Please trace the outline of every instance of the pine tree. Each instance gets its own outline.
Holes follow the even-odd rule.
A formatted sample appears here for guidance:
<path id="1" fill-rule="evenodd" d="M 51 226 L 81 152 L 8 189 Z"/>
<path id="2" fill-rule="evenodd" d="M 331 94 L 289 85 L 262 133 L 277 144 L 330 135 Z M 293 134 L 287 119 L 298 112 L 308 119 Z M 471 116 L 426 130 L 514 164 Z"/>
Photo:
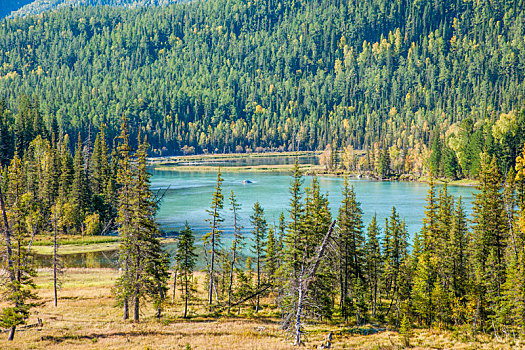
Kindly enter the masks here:
<path id="1" fill-rule="evenodd" d="M 6 300 L 9 306 L 5 307 L 0 315 L 0 327 L 11 329 L 7 340 L 13 340 L 17 326 L 23 324 L 28 317 L 30 308 L 35 305 L 28 300 L 36 298 L 32 291 L 35 287 L 33 280 L 36 273 L 31 262 L 29 248 L 27 247 L 30 237 L 26 224 L 28 208 L 30 202 L 31 194 L 25 192 L 24 188 L 21 161 L 16 154 L 8 169 L 8 190 L 5 202 L 2 192 L 0 190 L 0 203 L 3 221 L 3 228 L 5 235 L 8 280 L 5 286 Z M 10 208 L 8 217 L 6 208 Z"/>
<path id="2" fill-rule="evenodd" d="M 146 139 L 142 143 L 139 136 L 139 146 L 135 156 L 133 167 L 130 166 L 130 184 L 121 183 L 121 203 L 119 213 L 119 218 L 122 241 L 120 249 L 120 258 L 124 263 L 124 272 L 117 282 L 118 297 L 123 302 L 132 301 L 134 306 L 134 322 L 139 322 L 140 316 L 140 305 L 143 300 L 151 299 L 157 310 L 157 317 L 160 317 L 163 302 L 166 296 L 167 289 L 166 285 L 168 277 L 168 257 L 163 251 L 158 237 L 160 232 L 154 218 L 157 210 L 157 206 L 149 186 L 149 175 L 147 171 L 146 160 L 148 145 Z M 124 188 L 130 191 L 131 198 L 125 198 Z M 123 136 L 124 143 L 127 143 L 127 134 Z M 124 156 L 126 147 L 122 146 Z M 123 126 L 123 134 L 127 128 Z M 127 162 L 123 158 L 123 166 Z"/>
<path id="3" fill-rule="evenodd" d="M 229 200 L 230 202 L 230 209 L 233 214 L 233 219 L 234 235 L 232 243 L 231 254 L 231 259 L 229 279 L 228 296 L 228 313 L 229 313 L 231 304 L 234 276 L 234 271 L 235 265 L 237 261 L 238 252 L 244 247 L 244 236 L 242 232 L 243 227 L 240 224 L 239 216 L 239 212 L 241 205 L 237 201 L 236 197 L 232 189 Z"/>
<path id="4" fill-rule="evenodd" d="M 382 296 L 387 304 L 385 316 L 390 317 L 390 322 L 397 326 L 399 322 L 402 303 L 406 297 L 406 293 L 402 293 L 408 279 L 406 279 L 409 268 L 407 256 L 408 240 L 408 235 L 405 225 L 400 219 L 395 207 L 393 207 L 391 215 L 385 222 L 383 245 L 382 249 L 384 260 L 384 266 L 382 278 L 382 287 L 383 291 Z"/>
<path id="5" fill-rule="evenodd" d="M 76 230 L 84 234 L 83 222 L 87 212 L 89 209 L 90 196 L 86 180 L 84 157 L 82 149 L 82 142 L 79 134 L 78 140 L 75 152 L 73 164 L 73 177 L 71 189 L 71 201 L 74 211 L 74 221 Z"/>
<path id="6" fill-rule="evenodd" d="M 313 177 L 310 185 L 305 190 L 305 209 L 301 224 L 302 229 L 301 248 L 303 252 L 300 259 L 306 263 L 314 259 L 318 245 L 322 241 L 332 222 L 328 199 L 320 193 L 320 188 L 318 178 Z M 311 282 L 309 295 L 305 295 L 313 307 L 306 309 L 321 318 L 331 319 L 333 310 L 333 302 L 335 291 L 331 286 L 336 282 L 336 275 L 334 270 L 327 259 L 320 264 L 317 272 L 315 281 Z"/>
<path id="7" fill-rule="evenodd" d="M 91 181 L 90 181 L 92 196 L 92 205 L 94 210 L 101 213 L 104 221 L 109 221 L 111 214 L 109 208 L 110 203 L 108 198 L 106 198 L 106 189 L 110 181 L 110 164 L 108 154 L 109 153 L 105 137 L 105 132 L 102 126 L 95 140 L 92 157 L 91 156 L 90 177 Z"/>
<path id="8" fill-rule="evenodd" d="M 123 316 L 124 320 L 129 319 L 129 308 L 130 290 L 129 281 L 131 280 L 130 263 L 130 251 L 133 240 L 134 229 L 133 222 L 133 212 L 132 203 L 134 194 L 133 191 L 133 176 L 131 160 L 131 150 L 129 144 L 129 135 L 126 117 L 123 117 L 121 128 L 120 143 L 118 147 L 118 166 L 116 176 L 116 182 L 118 185 L 118 195 L 117 218 L 118 232 L 121 240 L 119 248 L 119 260 L 123 273 L 117 286 L 117 300 L 123 307 Z"/>
<path id="9" fill-rule="evenodd" d="M 410 347 L 410 339 L 412 335 L 412 329 L 409 318 L 408 317 L 406 313 L 403 316 L 399 330 L 399 332 L 403 339 L 403 345 L 406 347 Z"/>
<path id="10" fill-rule="evenodd" d="M 135 271 L 141 271 L 137 266 L 144 265 L 144 273 L 139 277 L 143 280 L 136 281 L 135 298 L 135 306 L 134 319 L 137 323 L 139 319 L 139 309 L 138 305 L 141 294 L 153 301 L 153 304 L 157 311 L 156 317 L 160 318 L 163 304 L 167 295 L 167 281 L 169 277 L 168 269 L 169 267 L 169 256 L 163 249 L 159 238 L 161 233 L 155 219 L 158 207 L 155 197 L 150 188 L 150 175 L 147 168 L 147 156 L 149 145 L 146 138 L 141 142 L 139 133 L 139 145 L 135 156 L 136 168 L 135 172 L 134 191 L 135 226 L 138 231 L 138 238 L 135 243 L 136 254 L 135 261 Z M 140 287 L 144 292 L 138 290 Z"/>
<path id="11" fill-rule="evenodd" d="M 369 294 L 372 317 L 376 316 L 377 309 L 381 299 L 380 289 L 380 285 L 382 269 L 382 258 L 379 238 L 380 230 L 377 224 L 377 220 L 376 215 L 374 215 L 368 227 L 367 236 L 367 241 L 365 247 L 365 255 L 366 277 L 369 289 L 368 294 Z"/>
<path id="12" fill-rule="evenodd" d="M 436 198 L 435 187 L 433 179 L 431 177 L 430 186 L 427 196 L 427 204 L 425 208 L 425 217 L 423 220 L 423 226 L 420 237 L 423 239 L 418 242 L 417 256 L 415 258 L 417 262 L 415 268 L 413 286 L 413 299 L 414 309 L 427 326 L 430 326 L 433 320 L 435 308 L 432 297 L 435 283 L 437 277 L 436 272 L 437 257 L 436 252 L 438 249 L 440 237 L 440 232 L 438 212 L 439 210 L 438 202 Z"/>
<path id="13" fill-rule="evenodd" d="M 256 270 L 256 291 L 260 290 L 261 284 L 261 275 L 263 271 L 263 264 L 265 260 L 265 254 L 267 230 L 267 223 L 264 217 L 264 210 L 258 201 L 254 203 L 253 213 L 250 217 L 250 222 L 253 226 L 252 233 L 252 253 L 255 254 Z M 258 313 L 260 306 L 260 296 L 257 294 L 255 312 Z"/>
<path id="14" fill-rule="evenodd" d="M 209 282 L 208 303 L 211 308 L 214 289 L 216 293 L 215 266 L 216 255 L 221 246 L 221 240 L 220 240 L 222 231 L 220 228 L 220 223 L 224 220 L 219 212 L 223 209 L 223 203 L 224 199 L 221 186 L 223 181 L 220 170 L 219 168 L 217 175 L 217 180 L 215 189 L 212 195 L 211 207 L 207 211 L 210 216 L 211 217 L 205 220 L 210 224 L 211 232 L 203 236 L 203 242 L 206 250 L 209 249 L 210 259 L 208 262 Z"/>
<path id="15" fill-rule="evenodd" d="M 351 305 L 358 305 L 363 296 L 358 293 L 358 286 L 364 282 L 364 243 L 365 241 L 363 232 L 362 213 L 360 205 L 357 201 L 353 186 L 350 187 L 347 179 L 345 176 L 342 193 L 343 197 L 339 211 L 337 231 L 336 230 L 339 243 L 340 267 L 340 275 L 341 307 L 343 316 L 346 321 L 351 311 Z M 356 324 L 359 324 L 362 316 L 364 317 L 363 310 L 355 309 Z"/>
<path id="16" fill-rule="evenodd" d="M 301 228 L 301 223 L 304 212 L 304 208 L 302 200 L 303 193 L 302 188 L 303 180 L 301 171 L 299 167 L 298 159 L 296 158 L 293 170 L 293 181 L 289 188 L 290 196 L 290 202 L 289 206 L 290 220 L 287 233 L 285 237 L 285 259 L 291 269 L 290 273 L 297 277 L 299 273 L 301 258 L 300 258 L 303 254 L 303 250 L 300 245 L 301 237 L 302 233 Z"/>
<path id="17" fill-rule="evenodd" d="M 194 252 L 195 249 L 194 244 L 194 237 L 193 232 L 188 223 L 186 222 L 184 230 L 182 231 L 178 241 L 175 257 L 176 264 L 176 268 L 181 279 L 181 285 L 184 301 L 184 318 L 187 318 L 188 308 L 188 303 L 192 296 L 192 278 L 194 267 L 195 269 L 197 255 Z"/>
<path id="18" fill-rule="evenodd" d="M 279 254 L 279 261 L 282 262 L 283 255 L 284 251 L 284 247 L 286 239 L 286 230 L 287 226 L 285 220 L 284 212 L 281 211 L 279 219 L 278 230 L 278 236 L 277 247 Z"/>
<path id="19" fill-rule="evenodd" d="M 525 329 L 525 191 L 525 147 L 522 152 L 516 159 L 516 171 L 514 181 L 508 177 L 512 174 L 510 171 L 506 181 L 505 200 L 507 216 L 510 221 L 510 235 L 508 245 L 506 251 L 506 269 L 505 276 L 506 280 L 503 286 L 503 290 L 504 298 L 501 313 L 501 315 L 507 319 L 508 323 L 517 327 L 523 332 Z M 515 193 L 509 193 L 509 187 L 515 188 Z M 512 203 L 514 200 L 517 205 L 517 213 Z"/>
<path id="20" fill-rule="evenodd" d="M 438 178 L 442 173 L 442 146 L 439 134 L 439 130 L 437 130 L 433 139 L 431 152 L 430 159 L 430 169 L 432 177 Z"/>
<path id="21" fill-rule="evenodd" d="M 469 237 L 466 214 L 463 207 L 462 201 L 460 196 L 455 209 L 454 215 L 449 237 L 450 256 L 452 264 L 450 273 L 451 287 L 455 300 L 455 305 L 463 310 L 466 304 L 466 296 L 469 289 L 469 261 L 470 259 L 468 245 Z M 455 322 L 457 324 L 464 321 L 462 313 L 455 312 L 456 317 Z"/>
<path id="22" fill-rule="evenodd" d="M 69 195 L 71 191 L 71 187 L 73 179 L 73 160 L 69 151 L 69 138 L 66 134 L 60 143 L 60 175 L 59 196 L 64 202 L 69 199 Z"/>
<path id="23" fill-rule="evenodd" d="M 275 237 L 275 230 L 274 226 L 270 226 L 268 232 L 265 253 L 265 262 L 266 270 L 268 277 L 269 283 L 272 283 L 275 278 L 276 274 L 279 264 L 279 258 L 278 242 Z"/>
<path id="24" fill-rule="evenodd" d="M 494 319 L 501 305 L 502 287 L 505 282 L 505 245 L 507 241 L 508 224 L 505 212 L 502 188 L 502 181 L 495 157 L 490 161 L 487 155 L 483 154 L 481 161 L 481 167 L 478 191 L 475 195 L 473 221 L 472 259 L 474 270 L 474 293 L 473 297 L 477 303 L 476 324 L 483 329 L 486 321 Z"/>

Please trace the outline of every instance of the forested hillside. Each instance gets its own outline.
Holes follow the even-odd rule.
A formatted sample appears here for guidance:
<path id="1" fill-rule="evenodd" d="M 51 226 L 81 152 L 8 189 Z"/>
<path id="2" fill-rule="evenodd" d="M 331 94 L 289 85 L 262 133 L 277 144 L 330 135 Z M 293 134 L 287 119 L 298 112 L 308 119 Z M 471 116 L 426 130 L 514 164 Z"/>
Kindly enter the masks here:
<path id="1" fill-rule="evenodd" d="M 494 2 L 407 0 L 398 1 L 370 0 L 355 2 L 319 0 L 287 1 L 262 0 L 251 2 L 236 0 L 209 0 L 162 7 L 130 9 L 103 7 L 80 7 L 52 12 L 39 16 L 0 22 L 0 91 L 13 113 L 5 118 L 15 118 L 20 95 L 27 94 L 38 99 L 38 107 L 49 127 L 56 116 L 60 130 L 75 138 L 79 131 L 85 139 L 102 124 L 107 124 L 110 138 L 116 135 L 122 113 L 129 118 L 132 136 L 140 129 L 147 134 L 155 155 L 175 154 L 194 149 L 198 152 L 233 152 L 269 149 L 309 150 L 324 149 L 328 144 L 337 149 L 350 145 L 357 149 L 388 150 L 391 164 L 403 170 L 420 172 L 427 166 L 432 142 L 439 149 L 438 172 L 443 174 L 445 161 L 453 165 L 452 176 L 476 177 L 479 166 L 479 152 L 484 149 L 498 157 L 502 170 L 508 169 L 521 148 L 525 127 L 524 115 L 513 112 L 523 108 L 525 60 L 524 4 L 522 0 Z"/>
<path id="2" fill-rule="evenodd" d="M 99 5 L 108 6 L 117 6 L 133 8 L 137 7 L 148 6 L 166 5 L 177 2 L 176 0 L 33 0 L 32 2 L 26 1 L 27 5 L 15 7 L 12 11 L 17 10 L 8 17 L 14 18 L 15 17 L 40 14 L 46 11 L 67 7 L 82 6 L 95 6 Z"/>

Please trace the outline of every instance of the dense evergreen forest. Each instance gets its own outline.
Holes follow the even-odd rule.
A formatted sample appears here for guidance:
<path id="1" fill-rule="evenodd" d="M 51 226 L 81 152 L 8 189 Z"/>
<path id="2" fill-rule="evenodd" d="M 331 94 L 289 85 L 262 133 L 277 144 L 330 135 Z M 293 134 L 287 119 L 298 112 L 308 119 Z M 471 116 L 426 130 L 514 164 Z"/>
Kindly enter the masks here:
<path id="1" fill-rule="evenodd" d="M 66 7 L 85 6 L 115 6 L 132 8 L 139 7 L 166 5 L 178 2 L 177 0 L 35 0 L 27 1 L 18 1 L 19 4 L 13 4 L 10 11 L 5 13 L 11 18 L 20 17 L 31 15 L 38 15 L 44 12 Z"/>
<path id="2" fill-rule="evenodd" d="M 106 124 L 108 137 L 116 137 L 122 113 L 128 117 L 132 136 L 142 131 L 152 144 L 152 154 L 163 155 L 193 152 L 235 152 L 273 149 L 300 150 L 322 150 L 328 145 L 339 150 L 348 146 L 361 150 L 387 151 L 396 172 L 422 173 L 429 168 L 430 149 L 435 140 L 440 146 L 438 173 L 444 175 L 446 162 L 449 177 L 475 177 L 479 169 L 479 152 L 484 149 L 499 158 L 503 172 L 511 167 L 523 141 L 523 115 L 517 112 L 523 107 L 525 56 L 524 1 L 362 1 L 357 3 L 336 1 L 257 1 L 253 2 L 213 0 L 131 10 L 107 7 L 78 7 L 0 23 L 0 88 L 9 108 L 15 115 L 20 95 L 25 94 L 35 97 L 48 125 L 56 118 L 61 132 L 69 134 L 74 143 L 78 132 L 86 140 L 90 131 Z"/>

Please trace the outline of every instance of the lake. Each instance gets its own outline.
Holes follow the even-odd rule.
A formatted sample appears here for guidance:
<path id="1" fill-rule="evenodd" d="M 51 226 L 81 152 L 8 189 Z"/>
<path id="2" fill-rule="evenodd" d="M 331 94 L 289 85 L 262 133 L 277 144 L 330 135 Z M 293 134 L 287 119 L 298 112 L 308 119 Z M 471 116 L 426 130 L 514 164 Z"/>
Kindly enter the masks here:
<path id="1" fill-rule="evenodd" d="M 198 262 L 199 268 L 203 267 L 201 236 L 209 231 L 209 226 L 205 221 L 210 215 L 205 211 L 210 205 L 217 177 L 217 172 L 164 170 L 151 170 L 151 186 L 154 191 L 165 192 L 156 218 L 165 233 L 177 233 L 182 229 L 187 221 L 197 235 L 196 244 L 200 245 L 197 249 L 201 256 Z M 277 225 L 282 210 L 288 219 L 289 188 L 292 178 L 288 172 L 228 172 L 224 166 L 222 176 L 224 180 L 222 187 L 225 198 L 222 228 L 224 232 L 222 239 L 224 246 L 230 246 L 232 235 L 232 219 L 228 198 L 233 189 L 238 201 L 242 206 L 240 212 L 240 221 L 247 235 L 251 229 L 249 219 L 255 202 L 259 201 L 264 210 L 268 224 Z M 376 181 L 364 179 L 349 178 L 350 184 L 354 186 L 357 198 L 361 205 L 365 227 L 367 227 L 373 215 L 377 215 L 379 224 L 383 227 L 385 218 L 389 217 L 394 204 L 400 216 L 404 218 L 411 238 L 421 228 L 428 185 L 423 183 L 409 182 Z M 117 260 L 116 251 L 111 252 L 94 252 L 68 255 L 63 259 L 66 267 L 114 267 Z M 341 192 L 344 178 L 332 176 L 319 176 L 319 181 L 322 192 L 328 196 L 333 217 L 336 217 L 342 197 Z M 461 196 L 466 210 L 470 214 L 474 188 L 470 187 L 449 186 L 449 192 L 457 198 Z M 37 260 L 38 266 L 50 266 L 49 256 L 38 256 Z M 175 244 L 165 244 L 165 249 L 173 256 Z M 304 176 L 304 186 L 308 186 L 313 178 Z"/>
<path id="2" fill-rule="evenodd" d="M 169 188 L 166 192 L 157 215 L 158 221 L 164 231 L 176 232 L 182 229 L 187 221 L 197 234 L 201 235 L 209 230 L 209 226 L 204 220 L 209 217 L 205 209 L 209 208 L 216 181 L 217 174 L 212 172 L 193 172 L 170 170 L 153 170 L 151 180 L 152 189 Z M 225 203 L 223 213 L 224 220 L 225 240 L 231 235 L 232 217 L 227 198 L 233 189 L 242 207 L 240 213 L 241 222 L 247 232 L 251 227 L 249 220 L 254 203 L 258 200 L 264 209 L 266 218 L 269 224 L 277 224 L 282 210 L 288 218 L 289 188 L 292 179 L 289 173 L 238 172 L 228 172 L 223 170 L 223 192 L 225 196 Z M 380 224 L 384 224 L 384 219 L 389 216 L 394 204 L 401 218 L 405 219 L 408 230 L 411 236 L 421 228 L 428 185 L 423 183 L 409 182 L 375 181 L 363 179 L 349 178 L 350 184 L 354 186 L 357 198 L 361 205 L 365 225 L 366 227 L 375 213 Z M 342 198 L 341 191 L 343 183 L 343 177 L 327 176 L 319 176 L 320 190 L 328 196 L 332 213 L 335 219 Z M 468 213 L 473 199 L 473 187 L 449 186 L 449 192 L 457 197 L 461 196 Z M 304 181 L 305 186 L 311 182 L 311 177 L 305 176 Z M 250 183 L 244 183 L 247 179 Z"/>

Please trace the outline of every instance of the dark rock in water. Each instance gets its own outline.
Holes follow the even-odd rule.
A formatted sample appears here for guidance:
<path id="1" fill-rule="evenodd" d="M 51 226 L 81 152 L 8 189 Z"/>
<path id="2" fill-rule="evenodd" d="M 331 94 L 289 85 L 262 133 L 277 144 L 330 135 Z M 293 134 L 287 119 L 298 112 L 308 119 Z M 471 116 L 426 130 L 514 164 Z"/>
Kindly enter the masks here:
<path id="1" fill-rule="evenodd" d="M 245 184 L 249 184 L 254 183 L 250 180 L 243 180 L 242 183 Z"/>

